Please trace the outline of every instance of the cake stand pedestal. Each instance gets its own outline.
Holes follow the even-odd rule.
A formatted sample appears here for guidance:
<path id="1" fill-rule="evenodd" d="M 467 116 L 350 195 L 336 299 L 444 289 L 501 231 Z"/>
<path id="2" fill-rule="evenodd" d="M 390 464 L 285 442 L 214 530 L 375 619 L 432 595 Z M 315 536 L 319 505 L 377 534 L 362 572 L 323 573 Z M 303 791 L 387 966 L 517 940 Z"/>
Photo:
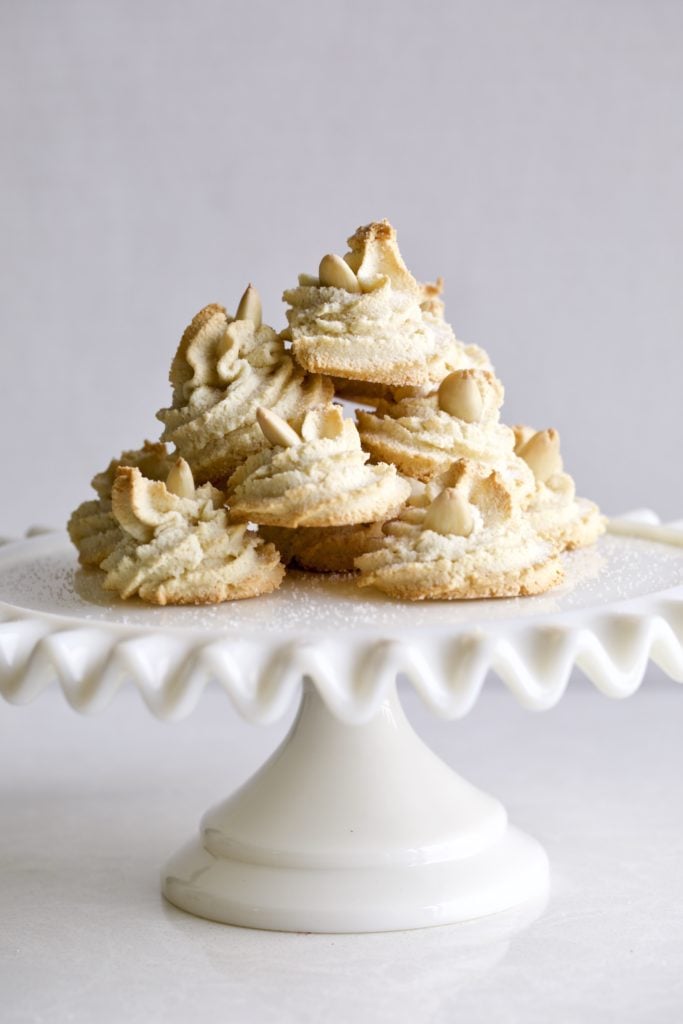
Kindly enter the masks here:
<path id="1" fill-rule="evenodd" d="M 543 710 L 559 701 L 575 664 L 608 696 L 627 696 L 639 686 L 650 657 L 673 678 L 683 680 L 683 552 L 669 528 L 668 543 L 625 536 L 605 536 L 596 548 L 568 556 L 568 584 L 552 594 L 521 600 L 412 604 L 395 602 L 356 588 L 352 580 L 291 575 L 277 593 L 259 599 L 208 608 L 152 608 L 133 602 L 115 602 L 101 590 L 99 574 L 80 570 L 63 535 L 51 535 L 9 544 L 0 551 L 0 692 L 13 703 L 29 701 L 57 678 L 69 703 L 82 712 L 106 707 L 122 684 L 134 682 L 151 711 L 163 719 L 178 719 L 192 712 L 208 682 L 220 683 L 242 715 L 257 723 L 281 718 L 300 691 L 299 715 L 279 749 L 245 785 L 202 819 L 199 836 L 169 860 L 162 877 L 164 895 L 183 910 L 217 921 L 271 929 L 331 932 L 392 930 L 455 922 L 497 912 L 539 897 L 548 883 L 548 862 L 541 845 L 509 824 L 502 805 L 455 774 L 419 740 L 404 715 L 396 691 L 397 675 L 406 676 L 437 715 L 459 718 L 473 706 L 488 671 L 494 672 L 526 707 Z"/>
<path id="2" fill-rule="evenodd" d="M 539 844 L 508 825 L 506 812 L 500 803 L 463 780 L 431 752 L 414 733 L 403 712 L 394 688 L 368 723 L 354 726 L 341 723 L 327 708 L 312 683 L 307 682 L 296 721 L 280 748 L 249 782 L 201 821 L 200 837 L 170 860 L 163 874 L 163 892 L 172 903 L 195 914 L 235 924 L 304 931 L 370 931 L 409 928 L 473 918 L 522 903 L 542 890 L 547 880 L 547 858 Z"/>

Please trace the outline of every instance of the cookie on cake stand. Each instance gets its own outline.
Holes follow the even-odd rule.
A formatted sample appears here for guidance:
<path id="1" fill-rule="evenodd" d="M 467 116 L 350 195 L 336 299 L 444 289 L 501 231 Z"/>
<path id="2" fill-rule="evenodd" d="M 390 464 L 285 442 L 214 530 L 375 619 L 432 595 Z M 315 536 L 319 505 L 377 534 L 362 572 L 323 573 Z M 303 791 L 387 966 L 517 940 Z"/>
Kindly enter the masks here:
<path id="1" fill-rule="evenodd" d="M 330 253 L 321 259 L 318 275 L 300 275 L 298 287 L 284 291 L 293 356 L 308 371 L 373 385 L 435 387 L 450 370 L 471 365 L 488 365 L 488 356 L 475 346 L 465 346 L 456 339 L 450 326 L 444 321 L 434 295 L 416 280 L 407 268 L 399 251 L 394 228 L 386 220 L 361 227 L 347 240 L 351 250 L 342 257 Z M 364 387 L 359 385 L 354 395 L 362 395 Z"/>
<path id="2" fill-rule="evenodd" d="M 554 545 L 539 534 L 516 496 L 514 487 L 507 486 L 501 474 L 478 463 L 461 460 L 452 466 L 450 486 L 431 485 L 414 494 L 397 518 L 384 526 L 384 542 L 374 550 L 357 558 L 354 565 L 360 570 L 359 587 L 374 587 L 395 598 L 405 600 L 454 600 L 524 596 L 542 593 L 560 584 L 564 578 L 563 568 Z"/>
<path id="3" fill-rule="evenodd" d="M 254 597 L 269 593 L 281 584 L 285 571 L 276 549 L 242 526 L 229 524 L 224 494 L 209 483 L 196 487 L 189 465 L 181 458 L 174 463 L 165 481 L 154 481 L 144 477 L 137 467 L 118 467 L 112 489 L 112 513 L 121 531 L 121 540 L 99 566 L 104 572 L 103 588 L 127 599 L 137 596 L 155 605 L 209 604 Z"/>
<path id="4" fill-rule="evenodd" d="M 258 421 L 269 446 L 247 460 L 228 480 L 228 496 L 231 521 L 292 528 L 301 526 L 324 527 L 367 523 L 388 518 L 397 513 L 410 494 L 410 485 L 399 476 L 394 466 L 385 464 L 368 465 L 369 455 L 362 450 L 359 436 L 353 421 L 344 419 L 340 406 L 331 405 L 306 412 L 297 429 L 264 407 L 258 410 Z"/>

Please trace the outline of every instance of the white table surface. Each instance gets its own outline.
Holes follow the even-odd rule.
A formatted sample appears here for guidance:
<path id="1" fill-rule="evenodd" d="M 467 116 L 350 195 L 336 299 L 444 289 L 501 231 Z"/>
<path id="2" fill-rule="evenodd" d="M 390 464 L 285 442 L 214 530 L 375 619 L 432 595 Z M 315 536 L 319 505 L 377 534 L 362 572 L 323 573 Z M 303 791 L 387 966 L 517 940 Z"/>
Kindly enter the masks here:
<path id="1" fill-rule="evenodd" d="M 193 717 L 171 726 L 153 719 L 134 692 L 122 692 L 107 711 L 89 719 L 72 712 L 56 688 L 23 709 L 0 702 L 0 1020 L 5 1024 L 24 1022 L 186 1022 L 190 1021 L 271 1022 L 469 1022 L 680 1022 L 683 1010 L 683 689 L 653 670 L 639 693 L 624 702 L 608 701 L 577 677 L 558 708 L 540 715 L 525 711 L 492 679 L 472 714 L 459 724 L 431 717 L 412 691 L 403 691 L 406 708 L 418 731 L 467 778 L 504 800 L 513 821 L 541 840 L 551 857 L 553 883 L 548 907 L 469 923 L 415 932 L 353 936 L 282 934 L 243 930 L 192 918 L 164 903 L 159 893 L 159 869 L 167 855 L 193 834 L 201 814 L 253 771 L 277 743 L 288 723 L 259 729 L 241 722 L 222 693 L 209 691 Z"/>

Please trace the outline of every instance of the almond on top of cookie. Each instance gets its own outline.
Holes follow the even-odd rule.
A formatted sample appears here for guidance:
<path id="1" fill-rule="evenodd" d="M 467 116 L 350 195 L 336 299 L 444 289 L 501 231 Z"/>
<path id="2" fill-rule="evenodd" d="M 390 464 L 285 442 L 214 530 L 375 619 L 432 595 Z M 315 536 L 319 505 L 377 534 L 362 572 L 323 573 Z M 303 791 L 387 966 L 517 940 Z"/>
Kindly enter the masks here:
<path id="1" fill-rule="evenodd" d="M 447 486 L 436 482 L 416 487 L 407 504 L 396 520 L 385 525 L 383 546 L 356 559 L 359 587 L 372 586 L 397 599 L 412 600 L 436 599 L 447 600 L 530 595 L 543 592 L 559 584 L 563 578 L 562 565 L 553 545 L 538 534 L 516 497 L 497 471 L 466 460 L 459 460 L 452 468 Z"/>
<path id="2" fill-rule="evenodd" d="M 353 420 L 344 419 L 340 406 L 329 405 L 308 412 L 296 421 L 286 422 L 270 410 L 259 409 L 258 420 L 270 446 L 248 459 L 228 480 L 228 494 L 232 520 L 287 527 L 361 524 L 382 520 L 396 513 L 410 493 L 409 485 L 399 477 L 395 467 L 386 464 L 368 465 L 369 455 L 362 450 L 359 436 Z"/>
<path id="3" fill-rule="evenodd" d="M 605 518 L 594 503 L 584 498 L 577 497 L 574 479 L 564 470 L 560 449 L 560 434 L 553 428 L 538 431 L 526 426 L 517 426 L 513 428 L 515 436 L 515 449 L 518 455 L 532 470 L 535 480 L 535 489 L 526 510 L 539 533 L 551 541 L 559 551 L 576 549 L 590 545 L 605 531 Z"/>

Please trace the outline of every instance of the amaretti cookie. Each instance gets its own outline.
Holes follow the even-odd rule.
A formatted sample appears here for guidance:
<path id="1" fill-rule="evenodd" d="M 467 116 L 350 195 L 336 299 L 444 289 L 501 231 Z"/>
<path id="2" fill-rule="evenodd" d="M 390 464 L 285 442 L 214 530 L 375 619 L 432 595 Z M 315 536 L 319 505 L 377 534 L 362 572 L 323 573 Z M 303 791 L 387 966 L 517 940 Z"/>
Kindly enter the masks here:
<path id="1" fill-rule="evenodd" d="M 308 374 L 297 365 L 274 330 L 262 323 L 261 303 L 256 290 L 249 285 L 233 319 L 221 305 L 211 305 L 200 311 L 185 331 L 171 366 L 170 379 L 174 389 L 172 407 L 159 410 L 157 416 L 164 424 L 163 439 L 173 443 L 181 456 L 187 460 L 197 481 L 221 482 L 246 458 L 264 445 L 263 436 L 256 422 L 256 408 L 263 404 L 287 419 L 330 401 L 333 395 L 332 383 L 319 376 Z"/>
<path id="2" fill-rule="evenodd" d="M 574 479 L 563 471 L 559 433 L 553 428 L 537 431 L 525 426 L 515 426 L 514 430 L 518 455 L 527 463 L 533 472 L 536 484 L 533 496 L 528 506 L 528 513 L 539 533 L 551 541 L 559 551 L 580 548 L 593 543 L 605 530 L 605 519 L 595 504 L 587 499 L 576 497 Z"/>
<path id="3" fill-rule="evenodd" d="M 301 527 L 297 529 L 282 527 L 261 527 L 258 533 L 277 547 L 285 563 L 308 571 L 324 573 L 342 573 L 355 571 L 354 561 L 357 557 L 381 546 L 383 541 L 382 522 L 318 528 L 314 527 Z"/>
<path id="4" fill-rule="evenodd" d="M 534 477 L 526 463 L 515 454 L 515 435 L 512 429 L 498 422 L 504 394 L 502 383 L 488 370 L 467 369 L 454 372 L 443 380 L 436 395 L 379 404 L 375 413 L 358 409 L 356 414 L 363 447 L 376 459 L 392 462 L 405 475 L 426 481 L 442 476 L 457 459 L 465 458 L 479 462 L 497 471 L 516 491 L 520 498 L 530 497 L 535 488 Z"/>
<path id="5" fill-rule="evenodd" d="M 456 340 L 451 328 L 440 316 L 435 295 L 427 293 L 408 270 L 398 250 L 395 231 L 386 220 L 359 228 L 348 241 L 350 250 L 343 258 L 329 253 L 320 262 L 318 276 L 300 275 L 298 288 L 286 290 L 283 297 L 290 307 L 287 312 L 294 356 L 306 370 L 359 381 L 399 386 L 422 386 L 438 383 L 449 370 L 472 364 L 464 346 Z M 486 360 L 486 355 L 477 349 L 477 357 Z"/>
<path id="6" fill-rule="evenodd" d="M 259 409 L 258 420 L 270 446 L 247 460 L 227 481 L 232 521 L 250 521 L 265 525 L 293 527 L 362 524 L 386 519 L 397 512 L 410 493 L 410 486 L 398 476 L 395 467 L 383 464 L 367 465 L 369 455 L 362 450 L 359 436 L 353 421 L 344 419 L 340 407 L 332 405 L 307 412 L 296 429 L 269 410 Z"/>
<path id="7" fill-rule="evenodd" d="M 138 467 L 144 476 L 151 480 L 164 480 L 173 463 L 165 444 L 145 441 L 141 448 L 122 452 L 118 459 L 112 459 L 107 468 L 93 477 L 91 485 L 99 497 L 80 504 L 70 517 L 67 528 L 71 540 L 78 550 L 80 563 L 85 566 L 99 566 L 103 559 L 109 555 L 122 538 L 122 531 L 112 512 L 111 495 L 116 472 L 120 466 Z"/>
<path id="8" fill-rule="evenodd" d="M 225 495 L 209 483 L 196 489 L 189 466 L 182 458 L 171 468 L 166 482 L 149 480 L 135 467 L 121 467 L 117 470 L 112 492 L 112 512 L 123 533 L 123 538 L 100 566 L 107 573 L 102 586 L 126 599 L 137 595 L 145 601 L 158 605 L 177 604 L 205 604 L 252 597 L 268 593 L 280 586 L 285 571 L 276 549 L 242 525 L 229 525 L 224 504 Z"/>
<path id="9" fill-rule="evenodd" d="M 563 569 L 552 543 L 540 537 L 499 474 L 463 460 L 456 485 L 440 490 L 435 482 L 413 495 L 398 519 L 384 527 L 385 541 L 381 548 L 356 559 L 359 587 L 373 586 L 393 597 L 406 600 L 487 598 L 531 595 L 548 590 L 562 581 Z"/>

